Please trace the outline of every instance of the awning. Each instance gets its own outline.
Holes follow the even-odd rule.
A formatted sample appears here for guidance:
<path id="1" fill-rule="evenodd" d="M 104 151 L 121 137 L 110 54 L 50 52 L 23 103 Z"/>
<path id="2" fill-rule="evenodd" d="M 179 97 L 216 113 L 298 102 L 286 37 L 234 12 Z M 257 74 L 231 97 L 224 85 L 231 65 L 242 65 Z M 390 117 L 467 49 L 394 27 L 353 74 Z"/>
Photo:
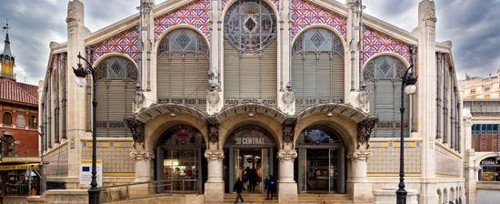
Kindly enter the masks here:
<path id="1" fill-rule="evenodd" d="M 4 171 L 21 170 L 26 170 L 31 166 L 38 170 L 39 169 L 41 164 L 39 163 L 27 163 L 29 164 L 25 164 L 7 165 L 0 165 L 0 171 Z"/>

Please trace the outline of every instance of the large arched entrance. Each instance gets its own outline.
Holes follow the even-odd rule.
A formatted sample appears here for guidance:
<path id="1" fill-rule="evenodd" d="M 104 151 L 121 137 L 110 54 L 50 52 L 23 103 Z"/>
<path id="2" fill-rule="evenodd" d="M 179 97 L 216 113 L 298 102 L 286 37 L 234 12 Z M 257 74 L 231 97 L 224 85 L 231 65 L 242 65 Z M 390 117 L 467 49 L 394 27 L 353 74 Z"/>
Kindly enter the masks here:
<path id="1" fill-rule="evenodd" d="M 169 185 L 158 185 L 157 193 L 169 192 L 190 193 L 203 193 L 203 184 L 206 180 L 207 170 L 207 163 L 203 156 L 206 147 L 202 134 L 194 127 L 186 125 L 179 125 L 167 129 L 161 136 L 156 146 L 155 159 L 155 180 Z"/>
<path id="2" fill-rule="evenodd" d="M 297 142 L 298 162 L 295 163 L 295 175 L 298 186 L 299 193 L 346 193 L 346 148 L 344 143 L 338 132 L 329 127 L 321 125 L 315 125 L 307 128 L 301 132 Z"/>
<path id="3" fill-rule="evenodd" d="M 239 177 L 248 186 L 252 177 L 258 182 L 253 192 L 257 193 L 264 192 L 264 182 L 266 178 L 277 173 L 278 165 L 275 156 L 277 152 L 276 143 L 269 131 L 261 127 L 253 125 L 247 125 L 236 129 L 232 132 L 226 141 L 224 147 L 224 154 L 227 155 L 224 162 L 225 191 L 231 193 L 233 192 L 232 186 L 237 180 Z"/>

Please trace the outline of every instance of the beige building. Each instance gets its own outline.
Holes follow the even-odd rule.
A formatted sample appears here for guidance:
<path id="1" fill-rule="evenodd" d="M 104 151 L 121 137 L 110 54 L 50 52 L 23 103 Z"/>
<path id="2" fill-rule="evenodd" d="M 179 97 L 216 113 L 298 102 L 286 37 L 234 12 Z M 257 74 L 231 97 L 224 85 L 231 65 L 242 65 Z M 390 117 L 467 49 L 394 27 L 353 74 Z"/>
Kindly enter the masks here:
<path id="1" fill-rule="evenodd" d="M 82 176 L 89 169 L 81 167 L 91 158 L 91 123 L 97 123 L 97 157 L 102 163 L 102 178 L 104 189 L 112 189 L 114 185 L 136 182 L 150 182 L 141 187 L 156 186 L 148 191 L 131 191 L 137 194 L 187 193 L 199 202 L 223 202 L 225 193 L 231 193 L 236 179 L 256 180 L 255 192 L 264 192 L 264 180 L 272 175 L 278 179 L 278 202 L 305 202 L 321 193 L 323 200 L 368 203 L 394 202 L 398 183 L 399 163 L 399 130 L 402 125 L 407 136 L 405 158 L 406 186 L 410 203 L 460 203 L 465 202 L 461 102 L 453 59 L 451 42 L 435 42 L 435 1 L 421 0 L 418 10 L 418 26 L 411 33 L 366 14 L 361 14 L 358 0 L 349 0 L 344 4 L 331 0 L 169 0 L 158 5 L 151 0 L 140 0 L 140 12 L 95 32 L 90 32 L 84 25 L 84 5 L 80 0 L 71 0 L 68 5 L 68 40 L 63 43 L 51 43 L 51 52 L 45 79 L 41 88 L 42 149 L 48 186 L 86 189 L 88 184 Z M 90 120 L 91 83 L 81 83 L 70 70 L 79 63 L 77 53 L 82 53 L 93 65 L 96 83 L 97 119 Z M 399 115 L 401 78 L 407 68 L 413 65 L 418 78 L 416 94 L 406 97 L 406 115 L 401 125 Z"/>
<path id="2" fill-rule="evenodd" d="M 489 77 L 482 78 L 480 77 L 472 77 L 466 74 L 466 79 L 460 81 L 461 85 L 461 93 L 464 99 L 500 99 L 500 67 L 494 75 L 490 74 Z"/>
<path id="3" fill-rule="evenodd" d="M 499 128 L 500 122 L 500 84 L 499 73 L 484 78 L 467 76 L 466 79 L 461 81 L 461 91 L 463 96 L 465 129 L 466 151 L 467 153 L 465 166 L 466 174 L 466 193 L 470 203 L 476 203 L 480 204 L 493 203 L 500 198 L 500 140 L 499 142 L 500 132 Z"/>

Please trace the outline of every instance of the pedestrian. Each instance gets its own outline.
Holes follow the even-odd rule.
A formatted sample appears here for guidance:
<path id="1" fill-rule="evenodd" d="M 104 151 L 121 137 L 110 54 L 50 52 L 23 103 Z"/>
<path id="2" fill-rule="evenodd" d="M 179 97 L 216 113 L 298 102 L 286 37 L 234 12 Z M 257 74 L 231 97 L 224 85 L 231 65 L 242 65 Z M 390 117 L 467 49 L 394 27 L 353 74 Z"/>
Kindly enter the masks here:
<path id="1" fill-rule="evenodd" d="M 272 200 L 276 189 L 276 181 L 272 175 L 271 174 L 267 180 L 266 179 L 267 196 L 266 200 Z"/>
<path id="2" fill-rule="evenodd" d="M 241 193 L 242 195 L 243 190 L 245 190 L 244 185 L 244 184 L 239 177 L 237 181 L 234 185 L 233 190 L 233 191 L 237 193 L 236 200 L 235 199 L 235 204 L 237 204 L 240 199 L 242 204 L 246 202 L 243 200 Z"/>
<path id="3" fill-rule="evenodd" d="M 248 173 L 248 179 L 249 183 L 248 188 L 249 193 L 254 193 L 255 187 L 257 183 L 258 176 L 257 172 L 255 168 L 252 168 Z"/>

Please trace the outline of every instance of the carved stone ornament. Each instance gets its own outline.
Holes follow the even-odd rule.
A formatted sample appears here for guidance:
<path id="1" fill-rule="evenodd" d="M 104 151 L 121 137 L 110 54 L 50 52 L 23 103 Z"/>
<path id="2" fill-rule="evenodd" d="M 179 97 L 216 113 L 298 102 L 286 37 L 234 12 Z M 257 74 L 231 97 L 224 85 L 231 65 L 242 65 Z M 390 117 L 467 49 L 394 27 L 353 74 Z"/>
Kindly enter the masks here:
<path id="1" fill-rule="evenodd" d="M 296 150 L 292 149 L 290 150 L 281 150 L 279 151 L 277 156 L 280 161 L 288 161 L 292 160 L 293 161 L 298 155 Z"/>
<path id="2" fill-rule="evenodd" d="M 284 89 L 284 94 L 282 95 L 282 99 L 283 103 L 285 103 L 287 105 L 292 105 L 295 100 L 295 94 L 292 88 L 291 89 L 291 85 L 287 85 L 285 91 Z"/>
<path id="3" fill-rule="evenodd" d="M 295 127 L 297 119 L 295 118 L 287 118 L 283 123 L 283 141 L 286 143 L 291 143 L 293 140 L 294 135 L 295 131 Z"/>
<path id="4" fill-rule="evenodd" d="M 361 145 L 366 143 L 368 146 L 368 142 L 369 140 L 373 129 L 378 122 L 378 117 L 374 117 L 372 116 L 357 124 L 358 141 L 357 148 L 359 149 Z"/>
<path id="5" fill-rule="evenodd" d="M 134 142 L 135 144 L 136 142 L 143 143 L 144 141 L 144 123 L 140 121 L 137 119 L 135 114 L 130 114 L 126 116 L 125 117 L 124 119 L 126 123 L 132 134 Z"/>
<path id="6" fill-rule="evenodd" d="M 218 143 L 219 139 L 219 124 L 218 120 L 214 117 L 207 117 L 206 119 L 208 134 L 208 138 L 211 143 Z"/>
<path id="7" fill-rule="evenodd" d="M 210 105 L 217 105 L 215 104 L 219 103 L 220 99 L 219 91 L 217 89 L 213 89 L 212 91 L 212 89 L 208 91 L 207 96 L 207 100 Z"/>
<path id="8" fill-rule="evenodd" d="M 224 155 L 223 151 L 219 150 L 207 150 L 204 154 L 205 158 L 208 158 L 206 159 L 210 161 L 219 160 L 223 160 L 224 156 Z"/>
<path id="9" fill-rule="evenodd" d="M 355 151 L 354 153 L 348 156 L 348 158 L 352 161 L 365 161 L 371 156 L 371 152 L 367 151 Z"/>
<path id="10" fill-rule="evenodd" d="M 136 160 L 138 161 L 141 160 L 152 160 L 154 158 L 154 154 L 150 153 L 151 152 L 141 151 L 134 151 L 130 153 L 130 157 L 131 157 Z"/>

